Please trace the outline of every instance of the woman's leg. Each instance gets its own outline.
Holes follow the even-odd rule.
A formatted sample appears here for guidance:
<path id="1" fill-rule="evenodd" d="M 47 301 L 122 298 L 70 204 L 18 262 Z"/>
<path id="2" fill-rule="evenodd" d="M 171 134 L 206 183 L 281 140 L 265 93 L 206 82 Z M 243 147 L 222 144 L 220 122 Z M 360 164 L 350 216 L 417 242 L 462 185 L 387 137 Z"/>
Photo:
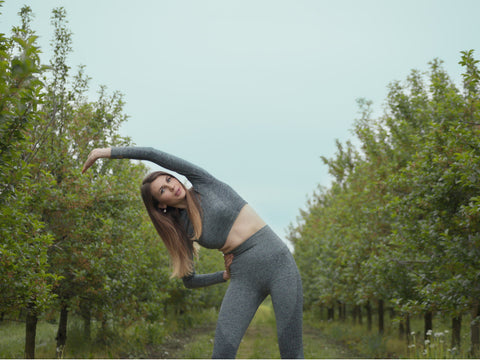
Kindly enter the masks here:
<path id="1" fill-rule="evenodd" d="M 303 300 L 302 286 L 299 272 L 292 255 L 283 241 L 268 227 L 264 227 L 241 245 L 233 252 L 234 260 L 230 268 L 231 274 L 230 284 L 221 307 L 218 319 L 213 356 L 215 358 L 235 358 L 241 340 L 259 306 L 268 294 L 271 294 L 276 317 L 280 353 L 283 358 L 303 358 L 302 328 Z"/>
<path id="2" fill-rule="evenodd" d="M 280 270 L 276 280 L 273 284 L 271 290 L 272 301 L 275 313 L 277 327 L 277 331 L 280 353 L 282 358 L 304 358 L 302 334 L 303 302 L 303 295 L 301 279 L 293 259 L 287 261 L 288 263 Z"/>
<path id="3" fill-rule="evenodd" d="M 242 284 L 233 280 L 228 288 L 222 303 L 217 322 L 217 326 L 215 336 L 214 348 L 212 358 L 235 358 L 240 343 L 253 317 L 259 306 L 267 295 L 256 291 L 250 286 Z"/>

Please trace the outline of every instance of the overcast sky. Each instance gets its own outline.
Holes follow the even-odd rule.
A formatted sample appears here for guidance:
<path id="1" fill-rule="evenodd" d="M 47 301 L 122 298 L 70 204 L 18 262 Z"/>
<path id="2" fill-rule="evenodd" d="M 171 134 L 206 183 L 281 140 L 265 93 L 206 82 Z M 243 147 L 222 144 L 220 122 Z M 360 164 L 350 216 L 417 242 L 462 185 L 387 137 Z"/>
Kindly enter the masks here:
<path id="1" fill-rule="evenodd" d="M 130 136 L 137 146 L 152 146 L 177 155 L 201 166 L 236 189 L 284 239 L 289 223 L 295 223 L 300 209 L 319 184 L 329 186 L 330 178 L 320 156 L 332 157 L 335 152 L 335 139 L 350 140 L 353 122 L 358 117 L 356 99 L 365 98 L 373 101 L 376 114 L 381 114 L 389 83 L 406 78 L 412 69 L 428 70 L 428 62 L 436 58 L 443 60 L 445 69 L 457 83 L 463 70 L 458 63 L 462 50 L 474 49 L 476 58 L 480 60 L 480 1 L 476 0 L 267 0 L 186 0 L 5 0 L 0 18 L 0 32 L 9 34 L 12 25 L 20 25 L 18 12 L 24 3 L 31 7 L 35 15 L 33 25 L 44 53 L 44 63 L 48 63 L 53 29 L 50 22 L 51 10 L 61 6 L 66 9 L 70 28 L 73 33 L 73 52 L 68 60 L 74 74 L 80 64 L 86 65 L 86 72 L 91 78 L 91 99 L 94 100 L 99 86 L 106 85 L 109 90 L 124 93 L 129 120 L 120 133 Z"/>

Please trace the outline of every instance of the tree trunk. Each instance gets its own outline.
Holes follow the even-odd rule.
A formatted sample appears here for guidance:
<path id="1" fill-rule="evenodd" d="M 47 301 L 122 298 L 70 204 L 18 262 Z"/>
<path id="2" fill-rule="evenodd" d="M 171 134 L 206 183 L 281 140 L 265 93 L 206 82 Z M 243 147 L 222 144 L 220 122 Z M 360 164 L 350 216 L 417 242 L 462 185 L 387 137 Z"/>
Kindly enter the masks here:
<path id="1" fill-rule="evenodd" d="M 383 300 L 379 300 L 378 303 L 378 328 L 379 334 L 383 334 L 384 332 L 384 302 Z"/>
<path id="2" fill-rule="evenodd" d="M 393 322 L 394 318 L 395 320 L 396 314 L 395 309 L 392 307 L 390 307 L 389 310 L 389 316 L 391 321 Z"/>
<path id="3" fill-rule="evenodd" d="M 461 345 L 461 326 L 462 318 L 460 314 L 459 316 L 455 317 L 452 318 L 452 331 L 451 348 L 455 348 L 460 349 Z"/>
<path id="4" fill-rule="evenodd" d="M 433 314 L 431 311 L 427 311 L 424 315 L 424 340 L 427 340 L 428 336 L 428 334 L 432 332 L 433 330 Z"/>
<path id="5" fill-rule="evenodd" d="M 346 317 L 345 311 L 346 313 L 346 307 L 345 303 L 341 302 L 339 302 L 339 320 L 344 321 L 345 321 Z"/>
<path id="6" fill-rule="evenodd" d="M 357 323 L 358 311 L 358 305 L 355 305 L 352 310 L 353 323 L 355 324 Z"/>
<path id="7" fill-rule="evenodd" d="M 400 340 L 405 338 L 405 319 L 403 318 L 401 318 L 399 324 L 399 329 L 398 336 Z"/>
<path id="8" fill-rule="evenodd" d="M 104 313 L 101 322 L 101 332 L 100 339 L 102 344 L 107 344 L 107 319 Z"/>
<path id="9" fill-rule="evenodd" d="M 87 302 L 86 301 L 82 301 L 80 305 L 81 314 L 83 321 L 83 336 L 85 340 L 89 342 L 91 338 L 91 312 Z"/>
<path id="10" fill-rule="evenodd" d="M 91 338 L 91 318 L 89 317 L 85 317 L 83 318 L 84 322 L 84 326 L 83 333 L 84 339 L 88 342 L 90 342 Z"/>
<path id="11" fill-rule="evenodd" d="M 473 306 L 471 314 L 471 342 L 470 355 L 475 359 L 478 354 L 480 346 L 480 326 L 479 328 L 480 317 L 479 319 L 480 313 L 479 305 L 478 303 Z"/>
<path id="12" fill-rule="evenodd" d="M 409 313 L 406 313 L 405 316 L 405 328 L 407 339 L 407 344 L 410 344 L 411 336 L 410 318 L 410 317 Z"/>
<path id="13" fill-rule="evenodd" d="M 329 320 L 333 321 L 334 319 L 334 309 L 335 308 L 332 307 L 328 308 L 327 313 L 328 311 L 328 320 Z"/>
<path id="14" fill-rule="evenodd" d="M 370 332 L 372 329 L 372 313 L 371 304 L 369 300 L 365 306 L 367 313 L 367 327 Z"/>
<path id="15" fill-rule="evenodd" d="M 362 308 L 359 304 L 357 307 L 358 313 L 357 312 L 358 316 L 358 320 L 360 325 L 362 325 L 363 321 L 362 314 Z"/>
<path id="16" fill-rule="evenodd" d="M 26 328 L 25 351 L 25 358 L 30 359 L 35 359 L 35 349 L 36 329 L 38 320 L 35 305 L 32 303 L 27 306 L 26 324 Z"/>
<path id="17" fill-rule="evenodd" d="M 56 338 L 57 344 L 56 350 L 57 354 L 57 358 L 63 358 L 67 335 L 68 310 L 66 303 L 62 303 L 61 308 L 59 324 Z"/>

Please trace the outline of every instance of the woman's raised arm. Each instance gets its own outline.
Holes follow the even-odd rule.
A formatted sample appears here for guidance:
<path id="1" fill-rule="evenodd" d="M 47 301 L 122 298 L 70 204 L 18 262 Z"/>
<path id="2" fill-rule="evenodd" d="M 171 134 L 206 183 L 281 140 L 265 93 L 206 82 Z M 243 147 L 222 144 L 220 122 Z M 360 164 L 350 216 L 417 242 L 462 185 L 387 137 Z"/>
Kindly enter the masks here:
<path id="1" fill-rule="evenodd" d="M 82 172 L 83 173 L 90 167 L 94 164 L 97 159 L 102 158 L 110 158 L 111 156 L 111 148 L 97 148 L 93 150 L 92 150 L 89 155 L 83 167 Z"/>
<path id="2" fill-rule="evenodd" d="M 178 157 L 150 147 L 139 147 L 132 146 L 128 147 L 122 147 L 100 148 L 94 149 L 90 154 L 83 168 L 82 173 L 86 171 L 98 158 L 124 159 L 145 160 L 150 161 L 166 169 L 171 170 L 185 176 L 193 185 L 198 181 L 210 181 L 214 178 L 206 171 L 202 168 Z"/>

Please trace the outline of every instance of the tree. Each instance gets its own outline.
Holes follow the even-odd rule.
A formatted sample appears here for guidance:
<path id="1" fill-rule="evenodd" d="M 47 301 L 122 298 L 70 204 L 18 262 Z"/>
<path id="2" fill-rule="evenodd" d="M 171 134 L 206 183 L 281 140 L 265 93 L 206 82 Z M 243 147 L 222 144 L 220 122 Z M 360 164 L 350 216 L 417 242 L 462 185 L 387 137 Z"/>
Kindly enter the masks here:
<path id="1" fill-rule="evenodd" d="M 25 6 L 20 12 L 22 26 L 14 29 L 11 37 L 0 34 L 0 172 L 0 226 L 2 241 L 0 245 L 0 314 L 13 313 L 23 309 L 27 311 L 25 356 L 34 358 L 36 323 L 46 308 L 59 308 L 60 317 L 57 335 L 57 357 L 65 356 L 68 315 L 75 311 L 84 319 L 86 340 L 90 338 L 90 319 L 98 319 L 103 327 L 103 340 L 108 341 L 113 332 L 108 329 L 108 324 L 126 325 L 138 320 L 152 322 L 162 319 L 168 306 L 184 313 L 182 319 L 187 319 L 191 310 L 219 306 L 224 288 L 218 287 L 193 292 L 185 290 L 181 281 L 171 281 L 167 251 L 159 240 L 140 199 L 139 184 L 148 170 L 145 165 L 129 161 L 98 161 L 87 174 L 81 175 L 81 167 L 89 152 L 95 147 L 124 146 L 131 144 L 131 139 L 119 135 L 119 127 L 126 119 L 123 97 L 118 91 L 108 95 L 106 87 L 100 87 L 97 100 L 90 101 L 86 95 L 90 83 L 83 65 L 72 78 L 67 58 L 73 47 L 64 8 L 54 9 L 52 15 L 54 55 L 49 67 L 40 64 L 39 49 L 35 44 L 36 37 L 30 27 L 31 9 Z M 205 254 L 198 269 L 222 266 L 221 258 Z"/>
<path id="2" fill-rule="evenodd" d="M 478 267 L 478 189 L 479 109 L 479 72 L 472 51 L 462 52 L 461 65 L 465 67 L 463 90 L 459 91 L 442 68 L 440 60 L 431 61 L 429 73 L 412 72 L 405 83 L 395 82 L 391 84 L 384 115 L 377 119 L 371 119 L 370 103 L 364 100 L 359 101 L 361 117 L 355 124 L 354 133 L 361 142 L 358 151 L 348 142 L 346 147 L 337 142 L 338 153 L 331 159 L 324 159 L 334 179 L 330 189 L 323 189 L 320 196 L 316 194 L 307 211 L 302 213 L 299 226 L 292 228 L 290 239 L 295 243 L 295 254 L 300 268 L 317 287 L 306 285 L 306 303 L 312 305 L 320 297 L 320 302 L 345 301 L 355 304 L 377 300 L 380 311 L 385 300 L 408 320 L 409 313 L 421 313 L 425 315 L 425 333 L 432 328 L 432 316 L 436 311 L 453 318 L 454 343 L 458 344 L 461 316 L 470 311 L 472 315 L 471 343 L 473 354 L 478 346 Z M 308 269 L 308 263 L 312 264 L 312 254 L 315 266 Z M 380 321 L 379 331 L 384 327 Z"/>
<path id="3" fill-rule="evenodd" d="M 29 7 L 23 7 L 19 14 L 22 20 L 22 26 L 14 29 L 12 37 L 8 38 L 4 34 L 0 34 L 1 77 L 0 84 L 0 115 L 1 119 L 0 130 L 0 174 L 2 186 L 0 193 L 1 225 L 0 230 L 2 241 L 0 250 L 1 300 L 0 311 L 4 313 L 26 307 L 27 311 L 27 338 L 25 350 L 26 357 L 34 357 L 35 333 L 37 314 L 43 310 L 53 298 L 51 288 L 57 277 L 48 272 L 47 251 L 52 242 L 52 237 L 45 230 L 44 223 L 34 209 L 36 203 L 44 201 L 47 195 L 51 179 L 48 174 L 42 173 L 35 179 L 30 174 L 35 165 L 31 160 L 35 150 L 31 146 L 31 131 L 41 118 L 44 99 L 44 84 L 40 78 L 47 67 L 40 65 L 39 50 L 35 43 L 36 37 L 30 29 L 31 11 Z"/>

